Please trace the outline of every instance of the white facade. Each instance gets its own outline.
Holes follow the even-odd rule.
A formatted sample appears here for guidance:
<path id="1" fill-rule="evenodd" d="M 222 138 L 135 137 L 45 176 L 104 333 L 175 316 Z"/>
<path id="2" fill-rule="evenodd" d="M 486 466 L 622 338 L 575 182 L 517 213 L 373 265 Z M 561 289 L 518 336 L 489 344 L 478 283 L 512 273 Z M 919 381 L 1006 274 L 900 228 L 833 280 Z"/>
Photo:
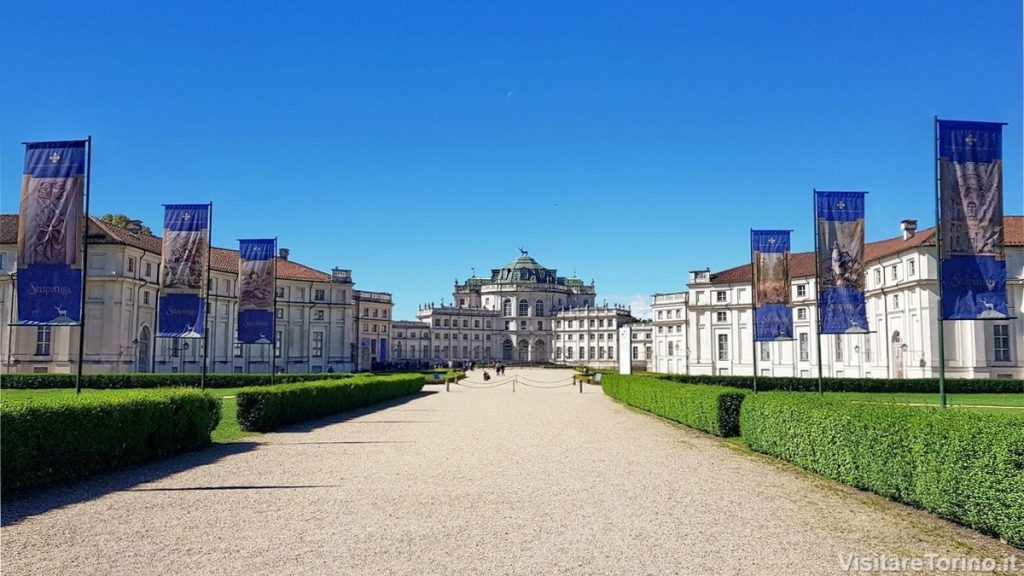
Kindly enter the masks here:
<path id="1" fill-rule="evenodd" d="M 820 335 L 822 375 L 828 377 L 916 378 L 938 376 L 937 293 L 935 249 L 932 228 L 916 234 L 911 229 L 902 237 L 867 244 L 866 304 L 870 333 L 854 335 Z M 813 253 L 798 253 L 791 256 L 794 341 L 752 343 L 750 264 L 715 273 L 705 270 L 691 272 L 685 306 L 686 345 L 683 367 L 677 361 L 672 368 L 656 343 L 654 369 L 675 373 L 752 375 L 756 359 L 758 375 L 816 377 L 818 373 L 818 345 Z M 948 321 L 944 322 L 946 373 L 950 378 L 1024 378 L 1020 352 L 1024 347 L 1024 317 L 1019 316 L 1024 293 L 1024 217 L 1013 216 L 1005 218 L 1008 302 L 1011 319 L 984 321 Z M 656 327 L 660 295 L 655 295 L 654 313 Z"/>
<path id="2" fill-rule="evenodd" d="M 356 370 L 355 303 L 351 271 L 336 269 L 328 274 L 288 260 L 285 249 L 277 260 L 276 345 L 242 345 L 235 342 L 238 299 L 238 252 L 214 247 L 211 251 L 207 368 L 208 372 L 267 373 L 273 364 L 289 373 L 319 373 L 331 367 L 336 371 Z M 202 370 L 203 339 L 155 338 L 161 239 L 95 220 L 91 220 L 85 312 L 86 332 L 83 369 L 88 372 L 198 372 Z M 16 215 L 2 215 L 0 235 L 0 368 L 5 372 L 74 372 L 78 357 L 78 327 L 12 326 L 16 289 Z"/>
<path id="3" fill-rule="evenodd" d="M 651 314 L 653 346 L 650 370 L 655 372 L 684 374 L 688 372 L 687 359 L 687 314 L 688 292 L 676 292 L 663 294 L 653 294 L 652 299 Z"/>
<path id="4" fill-rule="evenodd" d="M 628 308 L 620 306 L 601 306 L 597 307 L 575 308 L 558 312 L 555 319 L 555 344 L 553 362 L 560 364 L 588 367 L 594 369 L 613 369 L 617 366 L 618 356 L 620 352 L 620 328 L 638 321 L 631 314 Z"/>
<path id="5" fill-rule="evenodd" d="M 378 363 L 387 363 L 390 359 L 390 329 L 392 321 L 393 302 L 391 293 L 360 290 L 354 290 L 356 333 L 358 334 L 356 371 L 373 370 Z"/>

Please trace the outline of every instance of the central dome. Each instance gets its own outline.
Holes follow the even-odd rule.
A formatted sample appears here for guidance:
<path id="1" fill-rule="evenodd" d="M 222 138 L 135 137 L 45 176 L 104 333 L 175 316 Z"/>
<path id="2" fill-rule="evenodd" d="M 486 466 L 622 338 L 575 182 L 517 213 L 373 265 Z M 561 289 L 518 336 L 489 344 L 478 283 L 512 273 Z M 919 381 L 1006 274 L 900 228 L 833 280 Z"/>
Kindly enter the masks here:
<path id="1" fill-rule="evenodd" d="M 556 271 L 544 268 L 524 251 L 521 255 L 513 261 L 502 268 L 492 270 L 492 281 L 500 283 L 555 283 L 556 277 Z"/>

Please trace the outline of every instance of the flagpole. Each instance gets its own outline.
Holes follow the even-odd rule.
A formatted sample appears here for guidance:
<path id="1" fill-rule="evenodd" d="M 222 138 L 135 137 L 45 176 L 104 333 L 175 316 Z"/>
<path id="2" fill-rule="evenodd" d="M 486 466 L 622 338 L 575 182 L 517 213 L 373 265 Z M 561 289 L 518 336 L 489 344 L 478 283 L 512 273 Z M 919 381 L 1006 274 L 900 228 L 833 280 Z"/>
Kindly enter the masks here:
<path id="1" fill-rule="evenodd" d="M 820 286 L 819 237 L 817 228 L 818 198 L 816 189 L 812 189 L 814 200 L 814 219 L 813 217 L 814 242 L 815 282 L 816 326 L 817 354 L 817 368 L 818 392 L 820 396 L 823 392 L 822 359 L 821 328 L 821 322 L 822 314 L 820 302 Z"/>
<path id="2" fill-rule="evenodd" d="M 91 134 L 87 138 L 85 195 L 84 206 L 85 204 L 84 224 L 82 234 L 82 288 L 80 296 L 80 310 L 78 354 L 78 362 L 76 376 L 76 395 L 81 393 L 81 384 L 83 372 L 83 364 L 86 318 L 86 291 L 87 283 L 89 208 L 91 177 Z"/>
<path id="3" fill-rule="evenodd" d="M 160 338 L 159 334 L 160 302 L 160 295 L 162 283 L 161 272 L 161 262 L 157 266 L 157 280 L 155 294 L 155 303 L 154 326 L 152 342 L 150 370 L 151 373 L 156 373 L 156 366 L 155 368 L 157 343 Z"/>
<path id="4" fill-rule="evenodd" d="M 751 285 L 752 290 L 751 295 L 752 330 L 753 344 L 753 391 L 757 394 L 758 386 L 758 377 L 757 370 L 758 350 L 756 312 L 756 293 L 755 268 L 757 264 L 753 256 L 753 250 L 751 250 Z M 753 248 L 753 228 L 750 232 L 751 249 Z"/>
<path id="5" fill-rule="evenodd" d="M 942 265 L 941 220 L 941 193 L 939 163 L 939 142 L 938 119 L 935 115 L 933 124 L 934 134 L 934 165 L 936 196 L 936 214 L 935 223 L 936 245 L 936 263 L 938 307 L 937 313 L 938 351 L 939 375 L 939 399 L 941 408 L 946 408 L 945 377 L 944 323 L 943 317 L 944 315 L 942 295 Z"/>
<path id="6" fill-rule="evenodd" d="M 208 349 L 208 336 L 209 330 L 208 321 L 211 301 L 209 296 L 211 280 L 210 272 L 211 266 L 212 226 L 213 203 L 211 201 L 209 205 L 207 235 L 207 250 L 205 286 L 204 315 L 203 350 L 203 354 L 201 376 L 201 390 L 205 390 L 205 381 L 207 373 Z"/>
<path id="7" fill-rule="evenodd" d="M 271 370 L 271 384 L 275 384 L 276 370 L 276 325 L 277 285 L 278 241 L 276 236 L 274 239 L 274 249 L 272 254 L 274 269 L 274 283 L 273 288 L 274 292 L 273 307 L 273 317 L 270 344 Z"/>

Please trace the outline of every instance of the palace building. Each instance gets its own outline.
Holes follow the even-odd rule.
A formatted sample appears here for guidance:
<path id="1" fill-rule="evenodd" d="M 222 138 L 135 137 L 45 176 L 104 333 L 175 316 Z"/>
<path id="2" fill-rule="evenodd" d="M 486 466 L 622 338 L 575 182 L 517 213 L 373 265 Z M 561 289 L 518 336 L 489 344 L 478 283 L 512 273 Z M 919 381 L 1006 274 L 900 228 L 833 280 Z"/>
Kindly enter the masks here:
<path id="1" fill-rule="evenodd" d="M 815 273 L 813 252 L 793 253 L 790 258 L 794 340 L 757 343 L 752 342 L 751 267 L 749 263 L 716 272 L 705 269 L 689 273 L 688 291 L 653 295 L 654 354 L 650 368 L 658 372 L 753 375 L 756 355 L 757 374 L 764 376 L 816 377 L 818 373 L 818 347 Z M 869 332 L 861 335 L 820 335 L 822 375 L 826 377 L 914 378 L 938 376 L 937 289 L 934 227 L 918 232 L 916 220 L 903 220 L 900 236 L 865 244 L 865 291 Z M 1024 216 L 1007 216 L 1004 220 L 1004 242 L 1006 258 L 1009 317 L 982 321 L 945 321 L 946 375 L 952 378 L 1024 378 L 1024 363 L 1019 355 L 1024 348 L 1024 317 L 1020 311 L 1024 298 Z"/>
<path id="2" fill-rule="evenodd" d="M 464 361 L 491 361 L 542 363 L 560 361 L 557 323 L 559 318 L 573 310 L 595 309 L 596 290 L 593 282 L 587 284 L 577 277 L 562 277 L 553 269 L 545 268 L 523 250 L 520 256 L 505 266 L 492 269 L 489 277 L 474 276 L 454 285 L 451 304 L 420 306 L 416 322 L 396 322 L 391 351 L 391 360 Z"/>
<path id="3" fill-rule="evenodd" d="M 276 331 L 274 345 L 243 345 L 235 342 L 238 302 L 238 251 L 213 247 L 210 256 L 208 342 L 207 368 L 208 372 L 267 373 L 273 365 L 290 373 L 369 370 L 373 362 L 385 360 L 392 302 L 389 293 L 355 290 L 350 270 L 336 268 L 327 273 L 291 260 L 288 249 L 281 249 L 276 260 Z M 203 359 L 202 338 L 155 338 L 162 239 L 144 233 L 136 226 L 127 229 L 92 218 L 89 223 L 86 282 L 84 371 L 93 372 L 200 372 Z M 78 326 L 13 326 L 17 276 L 17 215 L 0 215 L 0 369 L 4 372 L 74 372 L 78 358 Z"/>

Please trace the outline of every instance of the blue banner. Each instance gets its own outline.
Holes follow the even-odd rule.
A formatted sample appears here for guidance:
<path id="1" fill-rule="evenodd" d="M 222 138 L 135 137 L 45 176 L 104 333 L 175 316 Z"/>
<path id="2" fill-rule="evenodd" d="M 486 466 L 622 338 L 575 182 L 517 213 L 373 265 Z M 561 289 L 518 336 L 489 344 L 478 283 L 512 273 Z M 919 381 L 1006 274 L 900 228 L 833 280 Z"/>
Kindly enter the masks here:
<path id="1" fill-rule="evenodd" d="M 202 337 L 205 332 L 205 302 L 204 298 L 208 263 L 210 204 L 181 204 L 177 205 L 165 205 L 165 218 L 162 251 L 159 337 Z"/>
<path id="2" fill-rule="evenodd" d="M 1001 141 L 1003 124 L 997 123 L 938 120 L 939 156 L 939 187 L 941 250 L 942 319 L 955 320 L 996 319 L 1008 317 L 1006 286 L 1007 273 L 1004 248 Z"/>
<path id="3" fill-rule="evenodd" d="M 815 196 L 817 260 L 820 334 L 835 334 L 864 333 L 868 331 L 864 290 L 864 236 L 865 192 L 832 192 L 816 191 Z"/>
<path id="4" fill-rule="evenodd" d="M 755 341 L 789 340 L 793 338 L 793 329 L 792 314 L 790 307 L 790 231 L 776 230 L 751 230 L 751 239 Z"/>
<path id="5" fill-rule="evenodd" d="M 254 239 L 252 240 L 239 240 L 239 285 L 238 342 L 245 344 L 268 344 L 272 342 L 275 326 L 275 317 L 274 302 L 276 283 L 275 259 L 276 239 Z"/>
<path id="6" fill-rule="evenodd" d="M 381 338 L 379 344 L 380 347 L 379 360 L 382 364 L 388 362 L 388 351 L 389 353 L 388 344 L 388 340 L 385 338 Z"/>
<path id="7" fill-rule="evenodd" d="M 79 324 L 82 318 L 81 301 L 83 287 L 82 254 L 82 227 L 84 220 L 83 204 L 87 153 L 86 140 L 27 143 L 22 183 L 18 224 L 17 290 L 18 322 L 25 324 Z"/>
<path id="8" fill-rule="evenodd" d="M 166 337 L 200 338 L 204 335 L 205 317 L 205 299 L 199 295 L 183 293 L 161 295 L 159 301 L 159 336 Z"/>

